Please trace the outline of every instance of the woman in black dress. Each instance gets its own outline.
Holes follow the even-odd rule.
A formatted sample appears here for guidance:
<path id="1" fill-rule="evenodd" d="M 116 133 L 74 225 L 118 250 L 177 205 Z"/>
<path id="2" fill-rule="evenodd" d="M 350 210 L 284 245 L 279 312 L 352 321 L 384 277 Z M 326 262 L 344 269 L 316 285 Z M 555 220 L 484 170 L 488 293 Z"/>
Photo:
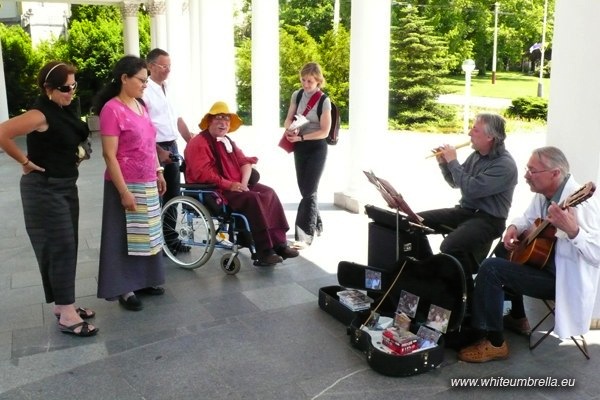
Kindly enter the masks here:
<path id="1" fill-rule="evenodd" d="M 63 62 L 53 61 L 46 64 L 39 73 L 38 83 L 41 93 L 30 110 L 0 124 L 0 147 L 11 157 L 22 165 L 23 173 L 20 183 L 20 188 L 26 228 L 38 262 L 47 304 L 54 302 L 54 313 L 58 319 L 58 327 L 61 332 L 81 336 L 93 336 L 99 329 L 83 320 L 92 317 L 96 314 L 91 310 L 75 306 L 75 280 L 77 260 L 79 206 L 78 189 L 76 183 L 79 174 L 78 167 L 80 161 L 79 144 L 88 138 L 89 130 L 71 106 L 77 83 L 75 79 L 75 67 Z M 27 135 L 27 154 L 23 153 L 14 141 L 14 137 Z"/>

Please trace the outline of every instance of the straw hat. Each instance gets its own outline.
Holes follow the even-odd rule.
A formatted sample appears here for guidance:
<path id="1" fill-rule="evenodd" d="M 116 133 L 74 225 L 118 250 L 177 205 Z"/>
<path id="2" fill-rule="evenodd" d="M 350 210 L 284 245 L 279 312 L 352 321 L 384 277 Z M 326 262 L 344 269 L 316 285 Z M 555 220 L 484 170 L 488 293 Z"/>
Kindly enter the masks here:
<path id="1" fill-rule="evenodd" d="M 226 114 L 230 115 L 230 127 L 228 132 L 234 132 L 242 125 L 242 121 L 238 115 L 230 112 L 228 107 L 225 102 L 220 101 L 215 103 L 214 103 L 209 111 L 202 119 L 199 125 L 200 129 L 203 130 L 207 129 L 208 123 L 209 115 Z"/>

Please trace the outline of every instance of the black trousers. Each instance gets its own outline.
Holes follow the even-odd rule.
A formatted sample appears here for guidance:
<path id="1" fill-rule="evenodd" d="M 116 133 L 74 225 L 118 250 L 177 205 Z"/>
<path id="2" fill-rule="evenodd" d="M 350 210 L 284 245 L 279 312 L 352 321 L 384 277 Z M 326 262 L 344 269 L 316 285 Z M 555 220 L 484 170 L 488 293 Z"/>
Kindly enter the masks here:
<path id="1" fill-rule="evenodd" d="M 506 219 L 495 217 L 480 211 L 465 209 L 457 207 L 432 210 L 417 213 L 424 219 L 422 223 L 438 232 L 446 235 L 440 246 L 441 252 L 454 256 L 462 264 L 465 274 L 469 292 L 473 287 L 472 275 L 477 272 L 478 264 L 474 266 L 474 261 L 481 262 L 481 253 L 484 258 L 492 242 L 497 238 L 501 236 L 505 228 Z M 480 259 L 473 260 L 473 256 Z"/>
<path id="2" fill-rule="evenodd" d="M 161 200 L 163 204 L 175 197 L 180 195 L 180 185 L 181 175 L 179 162 L 175 162 L 171 163 L 161 164 L 164 168 L 163 175 L 167 185 L 167 190 L 163 195 Z M 163 142 L 157 143 L 159 146 L 175 155 L 179 155 L 177 143 L 175 140 L 171 142 Z"/>
<path id="3" fill-rule="evenodd" d="M 42 280 L 46 302 L 61 305 L 68 305 L 75 303 L 75 282 L 77 261 L 79 205 L 78 190 L 76 185 L 77 177 L 69 178 L 49 178 L 39 173 L 30 173 L 21 177 L 20 187 L 26 230 L 30 239 L 38 264 Z"/>
<path id="4" fill-rule="evenodd" d="M 171 199 L 180 195 L 180 185 L 181 175 L 179 162 L 173 162 L 171 163 L 161 164 L 164 168 L 163 175 L 167 186 L 166 191 L 161 198 L 161 205 L 163 206 Z M 167 218 L 164 220 L 163 235 L 167 244 L 175 245 L 175 242 L 178 237 L 175 232 L 174 217 L 172 218 Z M 179 155 L 177 143 L 175 140 L 170 142 L 161 142 L 157 143 L 159 146 L 175 155 Z"/>
<path id="5" fill-rule="evenodd" d="M 310 244 L 317 230 L 322 230 L 322 222 L 319 211 L 317 195 L 319 183 L 324 169 L 328 150 L 326 141 L 324 140 L 305 141 L 296 143 L 294 154 L 295 165 L 297 181 L 302 198 L 299 205 L 295 225 L 295 239 L 303 241 Z"/>

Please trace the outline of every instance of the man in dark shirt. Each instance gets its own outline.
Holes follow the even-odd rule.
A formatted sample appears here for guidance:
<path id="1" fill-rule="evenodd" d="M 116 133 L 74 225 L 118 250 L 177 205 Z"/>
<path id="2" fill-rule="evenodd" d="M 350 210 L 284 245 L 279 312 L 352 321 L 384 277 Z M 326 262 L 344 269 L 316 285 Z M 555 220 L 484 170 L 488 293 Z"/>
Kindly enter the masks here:
<path id="1" fill-rule="evenodd" d="M 473 126 L 469 133 L 473 150 L 462 165 L 457 161 L 456 148 L 449 145 L 444 145 L 433 150 L 444 178 L 451 187 L 460 189 L 461 193 L 459 204 L 454 207 L 418 212 L 423 224 L 446 235 L 440 246 L 440 251 L 455 256 L 462 264 L 466 274 L 468 290 L 472 290 L 472 274 L 477 272 L 473 261 L 479 262 L 486 256 L 493 241 L 503 233 L 517 182 L 518 174 L 516 163 L 505 147 L 505 120 L 497 114 L 482 113 L 476 116 Z"/>

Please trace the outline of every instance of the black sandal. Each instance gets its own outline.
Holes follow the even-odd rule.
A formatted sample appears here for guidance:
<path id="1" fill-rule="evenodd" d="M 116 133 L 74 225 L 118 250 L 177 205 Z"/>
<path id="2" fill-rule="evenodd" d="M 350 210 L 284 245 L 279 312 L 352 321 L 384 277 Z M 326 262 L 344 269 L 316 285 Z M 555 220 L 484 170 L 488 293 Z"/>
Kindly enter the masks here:
<path id="1" fill-rule="evenodd" d="M 76 310 L 80 318 L 85 319 L 89 319 L 95 317 L 96 313 L 92 310 L 88 308 L 81 307 L 77 307 Z M 60 314 L 55 314 L 56 318 L 60 320 Z"/>
<path id="2" fill-rule="evenodd" d="M 79 323 L 69 326 L 68 327 L 59 323 L 58 326 L 60 331 L 63 333 L 81 337 L 87 337 L 95 335 L 99 330 L 98 328 L 94 327 L 93 331 L 89 329 L 89 324 L 84 321 Z M 82 329 L 78 332 L 74 331 L 79 327 Z"/>

